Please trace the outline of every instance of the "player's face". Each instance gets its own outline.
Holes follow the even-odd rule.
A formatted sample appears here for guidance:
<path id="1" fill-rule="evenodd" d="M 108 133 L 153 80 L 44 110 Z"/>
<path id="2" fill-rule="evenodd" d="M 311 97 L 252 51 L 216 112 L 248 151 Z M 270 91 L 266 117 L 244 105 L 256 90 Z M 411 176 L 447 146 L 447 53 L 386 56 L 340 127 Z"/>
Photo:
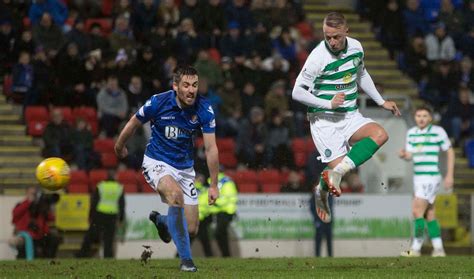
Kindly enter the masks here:
<path id="1" fill-rule="evenodd" d="M 348 31 L 347 25 L 343 25 L 338 27 L 337 28 L 328 26 L 325 23 L 323 26 L 323 31 L 326 43 L 328 44 L 331 49 L 331 51 L 336 52 L 343 50 L 345 48 L 346 38 Z"/>
<path id="2" fill-rule="evenodd" d="M 415 121 L 417 126 L 421 129 L 423 129 L 431 123 L 432 119 L 432 118 L 429 112 L 425 110 L 420 110 L 415 113 Z"/>
<path id="3" fill-rule="evenodd" d="M 173 88 L 177 94 L 177 100 L 181 106 L 187 107 L 193 105 L 195 101 L 197 95 L 198 83 L 198 75 L 184 75 L 178 83 L 173 83 Z"/>

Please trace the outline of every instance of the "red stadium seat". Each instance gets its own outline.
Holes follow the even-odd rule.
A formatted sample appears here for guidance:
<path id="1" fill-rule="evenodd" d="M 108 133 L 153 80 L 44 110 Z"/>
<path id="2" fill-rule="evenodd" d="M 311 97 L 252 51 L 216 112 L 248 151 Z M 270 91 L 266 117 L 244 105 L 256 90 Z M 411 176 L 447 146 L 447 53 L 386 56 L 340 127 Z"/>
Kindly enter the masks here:
<path id="1" fill-rule="evenodd" d="M 92 121 L 97 121 L 97 112 L 95 108 L 91 107 L 77 107 L 73 109 L 73 114 L 77 119 L 77 117 L 81 117 L 87 120 L 88 122 L 94 120 Z"/>
<path id="2" fill-rule="evenodd" d="M 226 170 L 223 172 L 233 180 L 235 180 L 234 178 L 236 175 L 236 171 L 234 170 Z"/>
<path id="3" fill-rule="evenodd" d="M 258 185 L 255 183 L 244 183 L 242 184 L 237 184 L 239 193 L 254 193 L 258 192 Z"/>
<path id="4" fill-rule="evenodd" d="M 118 159 L 115 153 L 111 152 L 106 152 L 101 154 L 101 161 L 102 167 L 107 168 L 113 168 L 117 167 L 118 163 Z"/>
<path id="5" fill-rule="evenodd" d="M 307 157 L 307 153 L 305 152 L 295 152 L 294 155 L 294 161 L 296 166 L 300 168 L 305 167 L 306 165 Z"/>
<path id="6" fill-rule="evenodd" d="M 252 170 L 242 170 L 236 172 L 234 177 L 233 177 L 235 182 L 238 184 L 256 184 L 258 183 L 257 176 L 256 172 Z"/>
<path id="7" fill-rule="evenodd" d="M 89 192 L 89 188 L 88 184 L 78 183 L 70 183 L 67 188 L 68 193 L 87 193 Z"/>
<path id="8" fill-rule="evenodd" d="M 235 153 L 235 142 L 233 138 L 217 138 L 216 140 L 217 146 L 219 150 L 220 153 L 229 152 Z"/>
<path id="9" fill-rule="evenodd" d="M 113 153 L 114 151 L 114 146 L 115 144 L 113 139 L 111 138 L 103 138 L 101 139 L 95 139 L 94 142 L 94 150 L 99 153 Z"/>
<path id="10" fill-rule="evenodd" d="M 306 140 L 306 151 L 309 156 L 314 150 L 316 150 L 316 147 L 314 143 L 312 138 L 310 137 L 309 136 Z"/>
<path id="11" fill-rule="evenodd" d="M 291 143 L 293 152 L 306 152 L 306 140 L 302 138 L 294 138 Z"/>
<path id="12" fill-rule="evenodd" d="M 122 184 L 137 184 L 136 172 L 135 170 L 127 169 L 125 170 L 121 170 L 117 171 L 116 176 L 117 181 Z"/>
<path id="13" fill-rule="evenodd" d="M 89 184 L 89 178 L 86 172 L 81 170 L 74 170 L 76 171 L 71 171 L 70 176 L 70 183 L 73 184 Z"/>
<path id="14" fill-rule="evenodd" d="M 278 170 L 274 169 L 269 169 L 265 170 L 262 170 L 258 172 L 257 177 L 258 181 L 261 185 L 266 184 L 280 184 L 281 180 L 280 176 L 281 176 L 280 172 Z"/>
<path id="15" fill-rule="evenodd" d="M 219 158 L 220 164 L 221 164 L 226 168 L 234 168 L 236 167 L 238 162 L 233 151 L 231 152 L 225 152 L 219 153 Z"/>
<path id="16" fill-rule="evenodd" d="M 103 169 L 94 169 L 89 172 L 89 180 L 91 188 L 91 189 L 95 190 L 96 187 L 98 183 L 104 180 L 107 180 L 108 176 L 107 170 Z"/>
<path id="17" fill-rule="evenodd" d="M 268 183 L 266 184 L 262 184 L 262 192 L 265 193 L 279 193 L 281 190 L 281 186 L 280 184 Z"/>
<path id="18" fill-rule="evenodd" d="M 13 80 L 12 75 L 8 75 L 8 74 L 4 76 L 3 85 L 3 92 L 5 96 L 10 96 L 12 93 Z"/>
<path id="19" fill-rule="evenodd" d="M 39 121 L 33 120 L 27 123 L 28 134 L 34 137 L 39 137 L 43 135 L 44 130 L 46 127 L 48 123 L 48 121 Z"/>
<path id="20" fill-rule="evenodd" d="M 146 182 L 146 180 L 141 171 L 137 171 L 136 174 L 136 178 L 140 187 L 141 192 L 146 193 L 155 193 L 154 189 Z"/>
<path id="21" fill-rule="evenodd" d="M 42 106 L 27 106 L 25 110 L 25 123 L 29 123 L 29 122 L 34 120 L 37 121 L 44 121 L 49 122 L 50 118 L 50 116 L 46 107 Z"/>
<path id="22" fill-rule="evenodd" d="M 97 136 L 99 131 L 98 126 L 98 120 L 89 120 L 88 123 L 90 127 L 90 130 L 94 137 L 96 137 Z"/>
<path id="23" fill-rule="evenodd" d="M 103 16 L 107 17 L 111 16 L 113 8 L 114 0 L 102 0 L 102 4 L 101 11 Z"/>
<path id="24" fill-rule="evenodd" d="M 121 184 L 123 185 L 123 189 L 125 193 L 136 193 L 138 192 L 138 188 L 137 184 Z"/>

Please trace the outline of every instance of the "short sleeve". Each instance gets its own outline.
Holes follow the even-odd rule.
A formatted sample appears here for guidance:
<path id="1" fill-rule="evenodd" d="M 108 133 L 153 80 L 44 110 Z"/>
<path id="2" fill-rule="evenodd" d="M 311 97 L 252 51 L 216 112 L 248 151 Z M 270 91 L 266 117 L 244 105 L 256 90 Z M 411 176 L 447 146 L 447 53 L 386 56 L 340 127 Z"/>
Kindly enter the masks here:
<path id="1" fill-rule="evenodd" d="M 211 105 L 206 105 L 202 111 L 201 114 L 201 120 L 202 132 L 205 133 L 215 133 L 216 126 L 216 122 L 214 112 Z"/>
<path id="2" fill-rule="evenodd" d="M 410 136 L 409 138 L 410 132 L 408 131 L 406 135 L 405 146 L 405 150 L 411 153 L 415 152 L 415 149 L 411 143 L 410 145 Z"/>
<path id="3" fill-rule="evenodd" d="M 157 110 L 156 109 L 157 103 L 156 96 L 152 96 L 151 98 L 147 100 L 143 106 L 137 111 L 135 115 L 140 122 L 145 123 L 149 121 L 153 118 L 154 114 Z"/>
<path id="4" fill-rule="evenodd" d="M 438 135 L 439 133 L 439 143 L 441 150 L 446 151 L 451 147 L 451 143 L 449 138 L 446 132 L 443 128 L 440 127 L 439 130 Z"/>

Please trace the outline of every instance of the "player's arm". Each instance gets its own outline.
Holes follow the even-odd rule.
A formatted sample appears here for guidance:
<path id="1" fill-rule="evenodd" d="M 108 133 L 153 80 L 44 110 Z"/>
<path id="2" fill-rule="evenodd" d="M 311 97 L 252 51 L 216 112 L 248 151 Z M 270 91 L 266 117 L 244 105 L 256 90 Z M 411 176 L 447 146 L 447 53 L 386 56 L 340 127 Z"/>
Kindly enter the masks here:
<path id="1" fill-rule="evenodd" d="M 128 155 L 128 151 L 125 145 L 128 140 L 135 132 L 138 127 L 142 125 L 142 122 L 135 116 L 137 115 L 133 115 L 121 132 L 117 140 L 116 141 L 114 148 L 116 154 L 119 158 L 123 158 L 127 156 Z"/>
<path id="2" fill-rule="evenodd" d="M 405 144 L 405 148 L 400 150 L 398 153 L 398 154 L 400 158 L 408 161 L 412 159 L 412 147 L 409 141 L 410 140 L 409 133 L 407 133 L 406 136 Z"/>
<path id="3" fill-rule="evenodd" d="M 217 184 L 218 180 L 219 163 L 218 152 L 215 135 L 214 133 L 203 133 L 203 137 L 206 156 L 207 163 L 210 175 L 210 179 L 211 181 L 209 189 L 208 202 L 210 205 L 214 204 L 219 195 L 219 192 Z"/>
<path id="4" fill-rule="evenodd" d="M 391 101 L 385 101 L 376 88 L 374 83 L 371 77 L 363 65 L 362 68 L 359 72 L 358 79 L 358 84 L 361 89 L 373 100 L 380 106 L 387 110 L 391 111 L 395 116 L 400 116 L 401 114 L 395 102 Z"/>
<path id="5" fill-rule="evenodd" d="M 446 190 L 448 190 L 452 189 L 454 182 L 454 171 L 455 157 L 455 153 L 452 147 L 451 147 L 446 151 L 447 153 L 447 171 L 446 175 L 444 179 L 444 186 Z"/>

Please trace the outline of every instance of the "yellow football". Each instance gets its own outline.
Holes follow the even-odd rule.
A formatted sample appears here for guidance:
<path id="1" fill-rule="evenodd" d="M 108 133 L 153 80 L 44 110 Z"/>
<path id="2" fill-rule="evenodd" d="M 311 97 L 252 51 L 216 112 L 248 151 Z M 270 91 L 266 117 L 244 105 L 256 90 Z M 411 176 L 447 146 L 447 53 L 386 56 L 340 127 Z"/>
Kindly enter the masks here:
<path id="1" fill-rule="evenodd" d="M 36 177 L 42 187 L 48 190 L 54 191 L 58 190 L 62 188 L 68 184 L 70 179 L 70 169 L 67 163 L 63 159 L 56 157 L 51 157 L 44 160 L 37 166 L 36 171 Z"/>

